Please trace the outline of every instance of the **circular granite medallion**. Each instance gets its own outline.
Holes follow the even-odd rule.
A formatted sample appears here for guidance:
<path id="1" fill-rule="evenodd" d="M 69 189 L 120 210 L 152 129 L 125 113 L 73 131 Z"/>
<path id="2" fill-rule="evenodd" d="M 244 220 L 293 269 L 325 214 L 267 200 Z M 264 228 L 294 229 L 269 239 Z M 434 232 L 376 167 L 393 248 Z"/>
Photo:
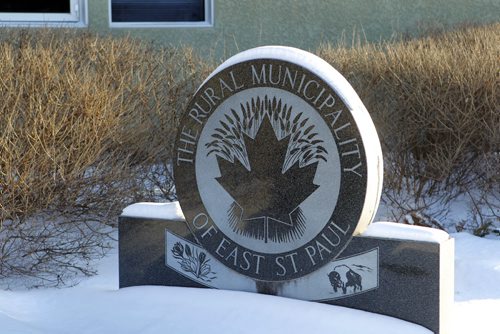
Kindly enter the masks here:
<path id="1" fill-rule="evenodd" d="M 278 281 L 298 278 L 319 268 L 338 256 L 355 234 L 361 232 L 371 221 L 377 207 L 382 184 L 382 160 L 379 140 L 369 115 L 356 93 L 343 77 L 323 60 L 307 52 L 287 47 L 262 47 L 243 52 L 231 58 L 214 71 L 200 87 L 191 101 L 182 119 L 175 145 L 174 172 L 177 194 L 188 225 L 199 244 L 229 268 L 254 279 L 265 281 Z"/>

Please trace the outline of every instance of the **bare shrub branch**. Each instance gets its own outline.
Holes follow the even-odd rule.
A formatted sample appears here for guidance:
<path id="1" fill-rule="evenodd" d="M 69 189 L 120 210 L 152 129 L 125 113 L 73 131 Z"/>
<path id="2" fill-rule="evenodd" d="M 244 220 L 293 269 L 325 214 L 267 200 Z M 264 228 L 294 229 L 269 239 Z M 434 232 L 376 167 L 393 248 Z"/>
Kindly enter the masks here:
<path id="1" fill-rule="evenodd" d="M 0 224 L 0 278 L 33 277 L 27 285 L 55 285 L 71 282 L 77 273 L 86 275 L 93 273 L 89 263 L 107 247 L 109 226 L 115 226 L 122 208 L 135 200 L 171 200 L 175 197 L 171 172 L 168 165 L 179 115 L 197 87 L 210 68 L 189 49 L 156 49 L 128 38 L 99 37 L 88 32 L 65 30 L 11 30 L 0 36 Z"/>
<path id="2" fill-rule="evenodd" d="M 498 60 L 500 52 L 500 23 L 483 27 L 465 27 L 444 33 L 435 32 L 430 36 L 418 39 L 384 43 L 380 45 L 359 43 L 353 48 L 322 46 L 317 53 L 346 75 L 372 114 L 382 141 L 385 159 L 385 186 L 383 198 L 388 205 L 398 208 L 395 218 L 402 221 L 407 213 L 420 211 L 423 215 L 434 206 L 430 202 L 442 202 L 445 206 L 458 197 L 467 193 L 479 200 L 486 189 L 498 188 L 499 180 L 500 126 Z M 411 196 L 411 201 L 402 203 L 400 199 Z"/>

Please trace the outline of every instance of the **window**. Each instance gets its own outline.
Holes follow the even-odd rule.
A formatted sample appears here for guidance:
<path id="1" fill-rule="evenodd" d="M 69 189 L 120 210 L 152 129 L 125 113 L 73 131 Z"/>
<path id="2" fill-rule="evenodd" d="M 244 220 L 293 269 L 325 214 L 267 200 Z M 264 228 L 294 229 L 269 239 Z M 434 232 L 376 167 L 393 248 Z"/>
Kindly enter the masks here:
<path id="1" fill-rule="evenodd" d="M 210 27 L 213 25 L 213 0 L 110 0 L 110 26 L 119 28 L 122 27 Z"/>
<path id="2" fill-rule="evenodd" d="M 2 0 L 0 3 L 0 25 L 5 26 L 30 26 L 37 27 L 41 26 L 80 27 L 85 27 L 87 24 L 86 10 L 87 0 L 51 0 L 41 1 L 19 0 Z"/>

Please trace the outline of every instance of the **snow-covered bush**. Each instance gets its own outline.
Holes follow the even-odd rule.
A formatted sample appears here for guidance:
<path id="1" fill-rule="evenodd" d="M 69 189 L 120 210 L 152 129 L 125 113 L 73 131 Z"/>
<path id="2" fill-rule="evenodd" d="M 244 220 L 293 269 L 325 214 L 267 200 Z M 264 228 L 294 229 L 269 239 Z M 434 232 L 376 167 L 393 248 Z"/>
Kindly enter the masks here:
<path id="1" fill-rule="evenodd" d="M 473 220 L 478 221 L 479 226 L 464 226 L 472 231 L 484 224 L 498 224 L 500 212 L 500 111 L 498 71 L 498 56 L 500 52 L 500 23 L 488 26 L 480 27 L 465 26 L 449 32 L 433 32 L 429 37 L 378 44 L 356 44 L 352 47 L 339 47 L 325 46 L 319 49 L 318 53 L 346 76 L 357 91 L 373 117 L 383 145 L 385 161 L 385 183 L 383 200 L 398 221 L 412 222 L 408 215 L 412 213 L 431 219 L 420 219 L 421 223 L 436 227 L 445 223 L 462 224 L 448 215 L 450 206 L 467 203 L 467 210 L 475 215 Z"/>
<path id="2" fill-rule="evenodd" d="M 102 38 L 86 32 L 59 30 L 14 30 L 1 33 L 0 42 L 0 279 L 20 275 L 33 277 L 32 285 L 54 285 L 70 282 L 74 274 L 91 274 L 90 261 L 101 255 L 109 240 L 107 226 L 116 224 L 119 212 L 129 202 L 151 199 L 155 196 L 165 200 L 174 198 L 172 178 L 167 167 L 178 117 L 206 71 L 189 49 L 156 49 L 126 38 Z"/>

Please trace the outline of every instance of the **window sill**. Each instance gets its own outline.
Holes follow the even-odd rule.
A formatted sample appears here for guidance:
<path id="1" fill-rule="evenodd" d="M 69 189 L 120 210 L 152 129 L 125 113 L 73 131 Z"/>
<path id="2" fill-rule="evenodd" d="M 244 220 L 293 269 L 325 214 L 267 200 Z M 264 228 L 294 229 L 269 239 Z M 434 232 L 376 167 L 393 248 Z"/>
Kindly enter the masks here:
<path id="1" fill-rule="evenodd" d="M 167 22 L 169 23 L 163 22 L 113 22 L 108 25 L 112 28 L 210 28 L 214 27 L 213 22 Z"/>

